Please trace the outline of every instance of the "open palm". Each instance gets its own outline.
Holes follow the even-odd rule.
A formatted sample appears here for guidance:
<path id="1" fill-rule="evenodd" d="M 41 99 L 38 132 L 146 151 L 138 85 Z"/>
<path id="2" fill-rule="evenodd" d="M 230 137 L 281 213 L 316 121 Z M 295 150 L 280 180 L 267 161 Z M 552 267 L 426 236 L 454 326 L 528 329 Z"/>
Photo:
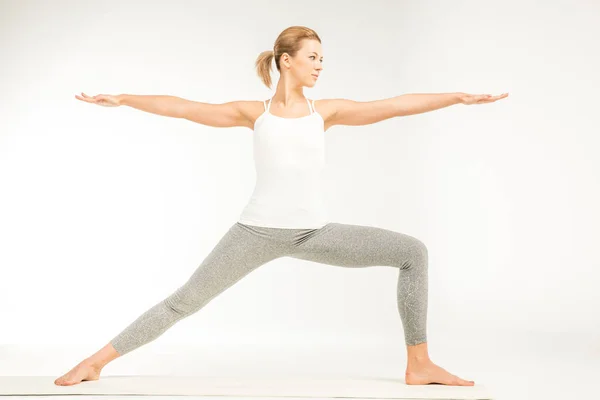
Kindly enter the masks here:
<path id="1" fill-rule="evenodd" d="M 506 98 L 509 94 L 507 92 L 497 96 L 493 96 L 488 94 L 482 94 L 476 95 L 464 93 L 462 97 L 462 103 L 467 105 L 476 104 L 482 104 L 487 103 L 494 102 L 500 99 Z"/>
<path id="2" fill-rule="evenodd" d="M 111 95 L 101 94 L 94 96 L 89 96 L 82 92 L 82 96 L 75 95 L 75 97 L 80 100 L 83 101 L 107 107 L 115 107 L 120 106 L 120 102 L 118 97 Z"/>

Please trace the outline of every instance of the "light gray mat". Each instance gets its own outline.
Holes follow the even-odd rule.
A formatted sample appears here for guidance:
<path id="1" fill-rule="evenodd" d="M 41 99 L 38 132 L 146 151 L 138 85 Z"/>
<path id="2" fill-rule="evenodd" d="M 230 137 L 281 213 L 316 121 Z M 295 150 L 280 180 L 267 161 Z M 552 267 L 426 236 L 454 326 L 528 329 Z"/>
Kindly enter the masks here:
<path id="1" fill-rule="evenodd" d="M 58 386 L 53 383 L 56 377 L 44 376 L 0 376 L 0 395 L 71 395 L 75 394 L 122 395 L 183 395 L 196 396 L 267 397 L 368 398 L 389 399 L 467 399 L 486 400 L 493 399 L 482 384 L 466 387 L 435 384 L 423 385 L 406 385 L 403 379 L 376 378 L 368 379 L 295 378 L 291 377 L 283 378 L 279 377 L 267 378 L 167 376 L 102 376 L 96 381 L 87 381 L 71 386 Z"/>

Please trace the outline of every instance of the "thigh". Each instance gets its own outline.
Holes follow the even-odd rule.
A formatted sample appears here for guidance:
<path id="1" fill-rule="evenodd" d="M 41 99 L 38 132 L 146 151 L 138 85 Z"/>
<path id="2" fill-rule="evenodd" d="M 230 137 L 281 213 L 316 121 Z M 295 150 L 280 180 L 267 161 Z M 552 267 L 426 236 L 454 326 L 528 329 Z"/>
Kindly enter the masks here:
<path id="1" fill-rule="evenodd" d="M 193 273 L 186 283 L 170 296 L 169 302 L 178 304 L 183 308 L 197 308 L 205 304 L 213 298 L 260 266 L 270 261 L 283 256 L 284 252 L 282 247 L 266 238 L 257 235 L 242 228 L 238 224 L 234 224 L 219 241 Z"/>
<path id="2" fill-rule="evenodd" d="M 427 258 L 427 249 L 423 242 L 413 236 L 387 229 L 370 226 L 336 223 L 330 223 L 317 230 L 297 247 L 291 257 L 332 265 L 347 267 L 394 266 L 408 269 L 416 257 Z"/>

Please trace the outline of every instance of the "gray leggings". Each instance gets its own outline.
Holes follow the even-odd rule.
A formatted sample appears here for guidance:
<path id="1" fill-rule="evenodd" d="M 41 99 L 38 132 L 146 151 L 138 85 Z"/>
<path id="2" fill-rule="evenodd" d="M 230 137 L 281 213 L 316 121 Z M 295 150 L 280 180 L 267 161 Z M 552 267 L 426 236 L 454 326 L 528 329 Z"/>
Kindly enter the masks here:
<path id="1" fill-rule="evenodd" d="M 198 311 L 221 293 L 261 265 L 278 258 L 286 256 L 341 267 L 391 266 L 399 269 L 397 288 L 397 305 L 403 326 L 406 346 L 426 342 L 426 329 L 428 286 L 428 255 L 426 246 L 414 237 L 401 233 L 376 227 L 336 223 L 329 223 L 319 229 L 299 229 L 260 227 L 235 222 L 188 280 L 172 294 L 145 312 L 114 338 L 110 342 L 121 356 L 157 338 L 178 321 Z"/>

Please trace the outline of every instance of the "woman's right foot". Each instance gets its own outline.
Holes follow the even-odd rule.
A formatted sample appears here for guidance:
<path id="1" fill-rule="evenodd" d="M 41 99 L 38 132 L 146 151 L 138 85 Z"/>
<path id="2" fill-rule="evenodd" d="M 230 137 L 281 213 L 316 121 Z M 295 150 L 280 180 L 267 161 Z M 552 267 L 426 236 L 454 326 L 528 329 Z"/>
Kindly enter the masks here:
<path id="1" fill-rule="evenodd" d="M 83 381 L 89 381 L 98 380 L 102 369 L 88 362 L 83 361 L 68 372 L 54 381 L 55 385 L 64 386 L 68 386 L 77 384 Z"/>
<path id="2" fill-rule="evenodd" d="M 473 386 L 475 385 L 474 381 L 467 381 L 452 374 L 443 368 L 435 364 L 430 360 L 423 361 L 417 362 L 414 361 L 409 363 L 405 373 L 405 382 L 409 385 L 426 385 L 432 383 L 437 383 L 446 385 L 467 386 Z"/>

